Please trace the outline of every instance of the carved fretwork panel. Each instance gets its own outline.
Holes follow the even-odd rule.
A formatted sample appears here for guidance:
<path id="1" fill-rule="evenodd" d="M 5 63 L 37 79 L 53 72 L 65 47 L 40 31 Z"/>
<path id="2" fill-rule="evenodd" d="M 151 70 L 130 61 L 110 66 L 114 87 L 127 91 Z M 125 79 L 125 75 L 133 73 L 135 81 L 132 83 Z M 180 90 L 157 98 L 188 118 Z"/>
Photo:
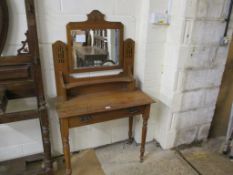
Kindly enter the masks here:
<path id="1" fill-rule="evenodd" d="M 68 72 L 67 67 L 68 63 L 67 54 L 67 48 L 66 44 L 61 41 L 57 41 L 57 42 L 53 44 L 53 52 L 55 68 L 58 73 L 60 71 L 66 73 Z"/>
<path id="2" fill-rule="evenodd" d="M 134 69 L 133 70 L 134 66 L 134 54 L 135 42 L 131 39 L 127 39 L 126 41 L 125 39 L 124 46 L 124 68 L 125 72 L 131 76 L 133 75 Z"/>
<path id="3" fill-rule="evenodd" d="M 64 91 L 63 80 L 63 75 L 68 74 L 68 66 L 67 49 L 67 45 L 61 41 L 58 41 L 53 44 L 53 54 L 55 70 L 56 81 L 57 93 L 59 97 L 67 98 L 66 97 L 66 92 Z"/>

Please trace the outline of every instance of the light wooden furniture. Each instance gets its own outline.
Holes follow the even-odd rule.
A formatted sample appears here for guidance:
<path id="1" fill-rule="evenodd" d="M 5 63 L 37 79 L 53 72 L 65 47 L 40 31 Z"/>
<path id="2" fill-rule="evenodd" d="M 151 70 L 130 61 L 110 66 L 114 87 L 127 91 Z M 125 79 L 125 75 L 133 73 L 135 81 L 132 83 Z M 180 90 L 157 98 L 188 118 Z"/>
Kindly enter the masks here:
<path id="1" fill-rule="evenodd" d="M 97 11 L 93 11 L 88 15 L 88 19 L 86 22 L 70 23 L 67 26 L 68 45 L 60 41 L 55 42 L 53 45 L 53 49 L 55 70 L 57 91 L 58 95 L 57 106 L 57 110 L 59 115 L 62 139 L 63 143 L 66 166 L 66 174 L 68 175 L 72 174 L 70 158 L 69 133 L 70 128 L 83 126 L 106 121 L 128 117 L 129 119 L 129 141 L 132 142 L 132 134 L 133 116 L 141 114 L 143 118 L 141 151 L 140 156 L 140 160 L 143 161 L 147 129 L 147 123 L 149 118 L 150 106 L 154 101 L 135 86 L 135 79 L 133 78 L 134 40 L 128 39 L 123 42 L 123 25 L 120 23 L 108 22 L 104 20 L 104 15 Z M 71 76 L 71 73 L 106 70 L 120 68 L 115 66 L 86 68 L 77 70 L 74 70 L 74 66 L 72 64 L 72 45 L 70 37 L 71 28 L 79 29 L 79 27 L 84 28 L 98 29 L 115 28 L 120 29 L 121 33 L 120 36 L 122 41 L 119 52 L 120 67 L 123 70 L 120 74 L 108 76 L 80 78 L 75 78 Z"/>
<path id="2" fill-rule="evenodd" d="M 22 42 L 22 47 L 18 51 L 18 56 L 0 56 L 0 124 L 20 121 L 38 118 L 40 121 L 42 136 L 44 151 L 44 163 L 45 167 L 42 171 L 46 174 L 51 175 L 52 173 L 52 167 L 51 152 L 49 134 L 49 123 L 46 104 L 44 96 L 40 61 L 38 40 L 37 33 L 35 11 L 34 4 L 34 0 L 25 0 L 25 4 L 26 14 L 28 25 L 28 30 L 26 33 L 26 40 Z M 6 38 L 8 20 L 7 1 L 5 0 L 0 0 L 0 19 L 3 20 L 0 24 L 3 24 L 3 28 L 1 25 L 0 36 L 0 55 L 1 55 Z M 28 100 L 28 98 L 33 100 L 34 107 L 30 106 L 23 105 L 22 101 Z M 16 100 L 19 105 L 21 104 L 20 108 L 16 110 L 16 107 L 10 110 L 11 104 L 15 103 Z"/>

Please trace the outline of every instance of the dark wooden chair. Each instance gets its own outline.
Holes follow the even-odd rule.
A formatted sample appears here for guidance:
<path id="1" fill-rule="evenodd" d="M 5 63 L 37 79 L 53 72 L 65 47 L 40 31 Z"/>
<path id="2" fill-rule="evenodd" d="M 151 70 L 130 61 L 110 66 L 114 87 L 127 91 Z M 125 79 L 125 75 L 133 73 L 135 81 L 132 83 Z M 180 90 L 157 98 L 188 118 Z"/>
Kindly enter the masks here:
<path id="1" fill-rule="evenodd" d="M 44 96 L 39 52 L 39 51 L 36 22 L 34 3 L 34 0 L 25 0 L 26 13 L 28 26 L 28 30 L 26 33 L 26 40 L 22 42 L 23 46 L 18 51 L 18 56 L 1 56 L 0 59 L 0 124 L 8 123 L 37 118 L 39 118 L 40 121 L 44 151 L 44 161 L 45 167 L 44 172 L 47 174 L 52 174 L 52 169 L 51 152 L 49 134 L 49 123 L 46 104 Z M 1 14 L 0 18 L 1 20 L 0 43 L 0 54 L 2 53 L 3 47 L 5 43 L 8 24 L 8 16 L 7 5 L 6 0 L 0 0 L 0 7 Z M 35 104 L 34 108 L 30 107 L 25 109 L 23 107 L 17 110 L 9 110 L 9 106 L 12 101 L 18 100 L 22 100 L 29 97 L 35 100 Z"/>

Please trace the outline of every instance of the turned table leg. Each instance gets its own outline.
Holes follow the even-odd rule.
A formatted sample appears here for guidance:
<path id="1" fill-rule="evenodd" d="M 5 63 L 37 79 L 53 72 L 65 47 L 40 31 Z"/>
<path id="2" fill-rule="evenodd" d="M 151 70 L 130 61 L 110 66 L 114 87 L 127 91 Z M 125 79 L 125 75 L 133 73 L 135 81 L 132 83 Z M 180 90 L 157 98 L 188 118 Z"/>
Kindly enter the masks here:
<path id="1" fill-rule="evenodd" d="M 69 136 L 69 131 L 68 120 L 64 119 L 61 119 L 60 122 L 61 132 L 63 147 L 65 161 L 66 169 L 66 175 L 70 175 L 72 174 L 71 161 L 70 153 Z"/>
<path id="2" fill-rule="evenodd" d="M 133 116 L 130 116 L 129 119 L 129 126 L 128 139 L 129 139 L 128 142 L 130 145 L 133 141 L 132 131 L 133 129 Z"/>
<path id="3" fill-rule="evenodd" d="M 44 151 L 44 158 L 45 170 L 45 174 L 48 175 L 52 175 L 53 173 L 52 168 L 51 147 L 49 133 L 49 121 L 47 111 L 44 107 L 44 109 L 40 110 L 40 122 L 42 134 L 42 138 Z"/>
<path id="4" fill-rule="evenodd" d="M 140 157 L 140 161 L 143 162 L 145 149 L 145 145 L 147 132 L 147 125 L 149 117 L 150 109 L 150 105 L 147 105 L 144 112 L 142 116 L 143 118 L 143 124 L 142 131 L 141 144 Z"/>

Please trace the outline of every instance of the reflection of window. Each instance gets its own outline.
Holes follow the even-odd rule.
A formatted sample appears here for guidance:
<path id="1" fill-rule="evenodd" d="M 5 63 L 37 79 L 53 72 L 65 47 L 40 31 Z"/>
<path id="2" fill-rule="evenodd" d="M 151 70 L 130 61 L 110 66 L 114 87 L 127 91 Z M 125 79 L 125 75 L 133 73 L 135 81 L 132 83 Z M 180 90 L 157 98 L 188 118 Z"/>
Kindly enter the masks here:
<path id="1" fill-rule="evenodd" d="M 86 41 L 86 35 L 82 34 L 77 34 L 75 37 L 75 42 L 81 43 L 85 43 Z"/>
<path id="2" fill-rule="evenodd" d="M 103 29 L 105 30 L 94 30 L 93 34 L 94 40 L 94 46 L 98 48 L 103 49 L 107 52 L 108 52 L 108 44 L 107 33 L 107 29 Z"/>

